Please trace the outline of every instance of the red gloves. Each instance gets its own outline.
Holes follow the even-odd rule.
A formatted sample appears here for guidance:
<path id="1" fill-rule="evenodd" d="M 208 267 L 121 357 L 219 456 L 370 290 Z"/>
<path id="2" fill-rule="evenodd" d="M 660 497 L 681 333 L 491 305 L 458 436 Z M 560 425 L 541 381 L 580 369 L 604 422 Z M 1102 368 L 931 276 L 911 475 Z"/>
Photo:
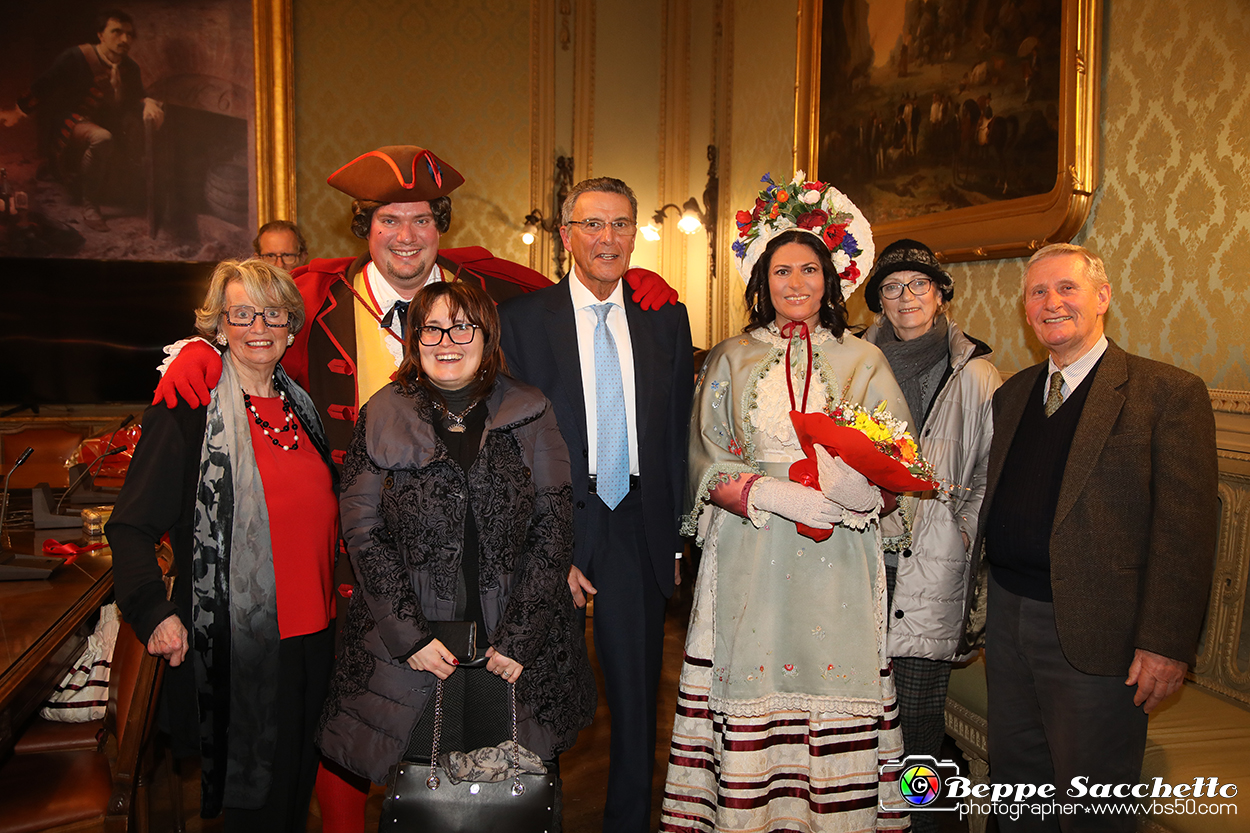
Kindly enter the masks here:
<path id="1" fill-rule="evenodd" d="M 625 273 L 624 278 L 633 293 L 632 299 L 647 311 L 657 310 L 667 304 L 675 304 L 678 300 L 678 293 L 657 273 L 641 268 L 632 268 Z"/>
<path id="2" fill-rule="evenodd" d="M 204 341 L 195 339 L 187 342 L 169 364 L 154 393 L 153 406 L 163 399 L 167 408 L 174 408 L 180 398 L 194 409 L 209 404 L 212 390 L 220 379 L 222 372 L 222 359 L 217 350 Z"/>

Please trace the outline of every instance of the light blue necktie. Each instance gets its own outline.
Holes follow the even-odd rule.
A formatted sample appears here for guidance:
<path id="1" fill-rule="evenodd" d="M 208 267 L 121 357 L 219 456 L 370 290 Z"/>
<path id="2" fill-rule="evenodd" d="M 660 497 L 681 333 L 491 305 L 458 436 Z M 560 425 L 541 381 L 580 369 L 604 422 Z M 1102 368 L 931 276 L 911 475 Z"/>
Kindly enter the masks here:
<path id="1" fill-rule="evenodd" d="M 597 457 L 596 490 L 599 497 L 610 509 L 614 509 L 629 491 L 629 455 L 626 411 L 619 357 L 615 342 L 605 319 L 613 304 L 606 303 L 592 306 L 598 320 L 594 332 L 596 401 L 597 413 Z"/>

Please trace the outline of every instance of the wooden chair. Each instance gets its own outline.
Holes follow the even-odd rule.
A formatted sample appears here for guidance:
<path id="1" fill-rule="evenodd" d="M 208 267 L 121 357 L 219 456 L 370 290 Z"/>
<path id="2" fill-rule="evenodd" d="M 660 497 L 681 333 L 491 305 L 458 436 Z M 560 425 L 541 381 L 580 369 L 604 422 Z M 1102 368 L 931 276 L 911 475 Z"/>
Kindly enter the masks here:
<path id="1" fill-rule="evenodd" d="M 0 833 L 27 833 L 99 829 L 101 822 L 108 833 L 135 830 L 144 833 L 149 829 L 147 792 L 150 770 L 149 742 L 164 665 L 162 659 L 149 655 L 128 624 L 121 623 L 111 671 L 108 723 L 115 728 L 118 750 L 115 766 L 110 768 L 108 756 L 94 748 L 58 749 L 15 755 L 0 768 Z M 181 827 L 180 807 L 175 810 Z"/>

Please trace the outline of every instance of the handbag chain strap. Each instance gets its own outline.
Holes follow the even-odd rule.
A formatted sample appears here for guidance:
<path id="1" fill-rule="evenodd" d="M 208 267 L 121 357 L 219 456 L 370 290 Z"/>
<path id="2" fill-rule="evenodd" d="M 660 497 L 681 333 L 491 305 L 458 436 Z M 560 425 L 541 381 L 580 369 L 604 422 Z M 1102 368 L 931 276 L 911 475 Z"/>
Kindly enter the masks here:
<path id="1" fill-rule="evenodd" d="M 441 734 L 443 695 L 444 689 L 443 682 L 440 678 L 437 683 L 434 718 L 433 741 L 430 763 L 430 774 L 426 782 L 427 788 L 432 791 L 438 789 L 440 782 L 437 772 L 438 752 Z M 512 752 L 512 773 L 513 783 L 511 791 L 513 796 L 521 796 L 525 791 L 525 787 L 520 778 L 519 759 L 518 729 L 515 696 L 515 683 L 508 683 L 513 747 Z"/>
<path id="2" fill-rule="evenodd" d="M 433 745 L 430 762 L 430 774 L 426 782 L 427 789 L 436 790 L 441 783 L 436 770 L 441 731 L 444 682 L 440 679 L 437 683 L 433 737 Z"/>
<path id="3" fill-rule="evenodd" d="M 525 788 L 520 778 L 519 767 L 519 750 L 515 695 L 515 684 L 510 682 L 509 684 L 513 747 L 512 751 L 513 765 L 513 777 L 512 796 L 521 796 L 524 792 Z"/>

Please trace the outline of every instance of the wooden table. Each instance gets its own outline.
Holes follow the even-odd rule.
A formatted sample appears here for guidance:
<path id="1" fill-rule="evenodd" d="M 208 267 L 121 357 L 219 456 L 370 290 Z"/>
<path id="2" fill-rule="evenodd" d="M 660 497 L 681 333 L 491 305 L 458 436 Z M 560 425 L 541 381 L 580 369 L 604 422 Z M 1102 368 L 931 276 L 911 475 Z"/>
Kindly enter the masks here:
<path id="1" fill-rule="evenodd" d="M 85 647 L 101 605 L 112 599 L 112 554 L 107 548 L 79 556 L 75 563 L 62 566 L 48 579 L 0 582 L 0 762 L 10 755 L 17 734 L 41 705 Z M 16 553 L 41 553 L 43 542 L 50 537 L 65 543 L 88 544 L 79 529 L 34 530 L 29 527 L 29 491 L 10 494 L 10 519 L 18 522 L 6 524 L 4 543 Z"/>

